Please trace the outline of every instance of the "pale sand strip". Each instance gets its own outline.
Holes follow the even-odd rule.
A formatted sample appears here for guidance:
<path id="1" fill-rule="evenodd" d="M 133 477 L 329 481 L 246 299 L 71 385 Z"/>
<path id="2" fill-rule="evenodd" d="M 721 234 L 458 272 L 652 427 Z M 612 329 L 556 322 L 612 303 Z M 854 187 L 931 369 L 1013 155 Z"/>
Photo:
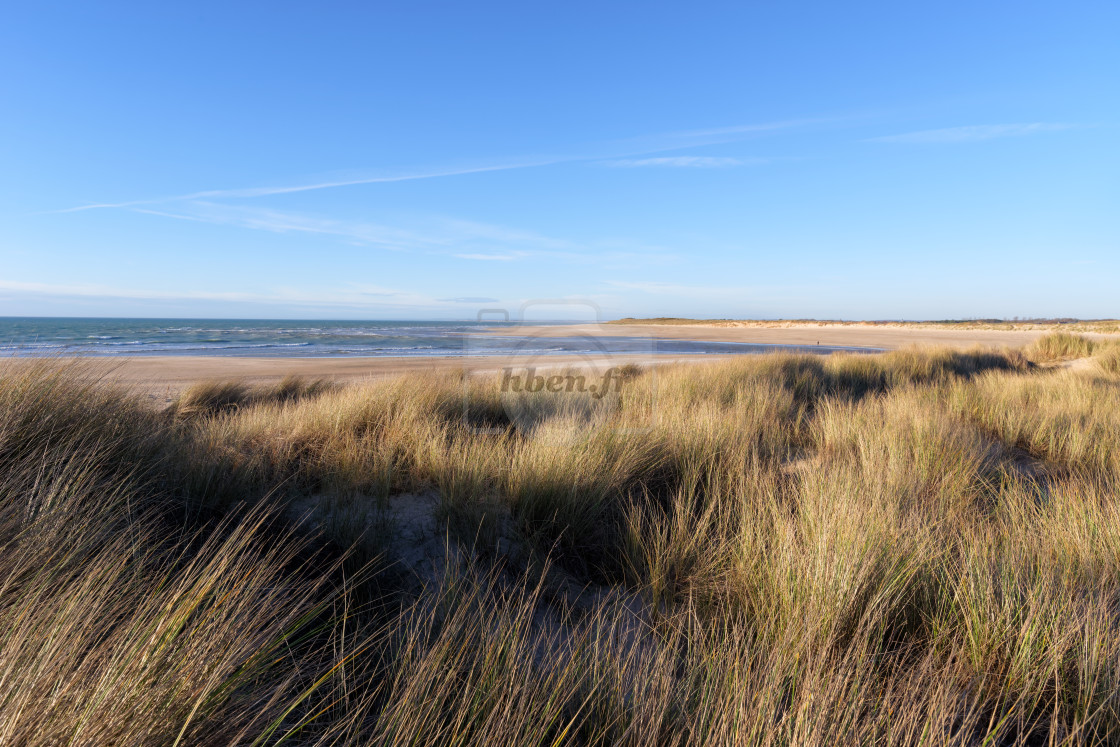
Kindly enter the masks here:
<path id="1" fill-rule="evenodd" d="M 343 358 L 264 358 L 197 356 L 160 356 L 125 358 L 91 357 L 80 359 L 82 366 L 94 375 L 149 395 L 154 401 L 168 402 L 180 391 L 191 384 L 203 381 L 240 381 L 252 384 L 274 384 L 289 376 L 345 382 L 353 382 L 411 373 L 464 370 L 479 373 L 501 371 L 504 367 L 531 365 L 539 369 L 631 364 L 647 365 L 690 360 L 712 360 L 724 357 L 720 355 L 681 355 L 659 356 L 655 359 L 647 355 L 588 356 L 580 355 L 550 355 L 545 356 L 411 357 Z M 0 375 L 6 370 L 34 364 L 36 359 L 28 358 L 0 359 Z M 53 361 L 66 362 L 78 359 L 54 358 Z"/>
<path id="2" fill-rule="evenodd" d="M 1053 330 L 1018 330 L 952 329 L 916 326 L 910 327 L 859 325 L 782 324 L 769 327 L 754 323 L 748 326 L 646 324 L 570 325 L 527 326 L 492 329 L 489 334 L 514 335 L 529 335 L 545 337 L 578 335 L 613 336 L 635 336 L 679 340 L 752 343 L 786 345 L 820 345 L 893 349 L 914 345 L 929 345 L 967 348 L 976 346 L 1001 347 L 1022 347 Z M 1091 337 L 1104 337 L 1108 335 L 1087 334 Z"/>

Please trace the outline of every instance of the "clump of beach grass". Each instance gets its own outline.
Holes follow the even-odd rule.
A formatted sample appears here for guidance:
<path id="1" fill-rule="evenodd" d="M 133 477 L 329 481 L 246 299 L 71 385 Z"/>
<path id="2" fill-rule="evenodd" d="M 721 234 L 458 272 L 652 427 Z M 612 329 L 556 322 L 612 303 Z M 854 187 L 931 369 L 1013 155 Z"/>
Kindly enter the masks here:
<path id="1" fill-rule="evenodd" d="M 1094 357 L 1094 363 L 1099 370 L 1106 374 L 1115 376 L 1120 374 L 1120 345 L 1114 344 L 1106 347 Z"/>
<path id="2" fill-rule="evenodd" d="M 1091 339 L 1085 336 L 1061 332 L 1054 332 L 1039 338 L 1027 348 L 1027 353 L 1033 360 L 1044 361 L 1061 361 L 1091 356 L 1098 345 Z"/>
<path id="3" fill-rule="evenodd" d="M 308 381 L 298 376 L 287 376 L 275 385 L 249 385 L 239 381 L 205 381 L 190 386 L 183 390 L 172 403 L 171 410 L 177 417 L 194 417 L 224 413 L 261 403 L 287 403 L 317 396 L 336 388 L 337 385 L 325 379 L 319 379 Z"/>
<path id="4" fill-rule="evenodd" d="M 275 729 L 288 729 L 306 715 L 301 704 L 312 702 L 316 677 L 332 665 L 331 653 L 309 646 L 312 624 L 338 595 L 330 587 L 334 561 L 323 559 L 309 566 L 312 539 L 276 524 L 274 508 L 262 503 L 208 524 L 185 524 L 166 476 L 175 473 L 177 436 L 166 417 L 136 398 L 108 386 L 88 367 L 44 362 L 0 375 L 0 628 L 0 741 L 27 745 L 210 744 L 250 741 Z M 332 624 L 327 618 L 322 639 L 328 642 Z"/>

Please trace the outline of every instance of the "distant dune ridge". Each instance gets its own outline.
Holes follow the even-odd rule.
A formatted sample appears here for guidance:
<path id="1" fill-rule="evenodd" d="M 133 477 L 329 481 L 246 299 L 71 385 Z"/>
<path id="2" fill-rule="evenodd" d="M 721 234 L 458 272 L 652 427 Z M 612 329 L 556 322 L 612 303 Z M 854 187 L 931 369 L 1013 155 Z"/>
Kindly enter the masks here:
<path id="1" fill-rule="evenodd" d="M 727 319 L 699 319 L 672 317 L 635 318 L 627 317 L 605 323 L 616 325 L 649 325 L 725 327 L 794 328 L 810 327 L 819 328 L 842 327 L 898 328 L 905 329 L 956 329 L 1010 331 L 1075 332 L 1120 333 L 1120 320 L 1107 319 L 1093 320 L 1083 320 L 1074 318 L 1030 319 L 973 319 L 920 321 L 916 320 L 828 320 L 806 319 L 745 320 Z"/>
<path id="2" fill-rule="evenodd" d="M 995 324 L 986 322 L 840 322 L 797 320 L 759 321 L 743 320 L 700 320 L 660 318 L 656 319 L 623 319 L 597 324 L 540 326 L 526 325 L 503 330 L 491 329 L 490 334 L 533 334 L 543 336 L 581 333 L 591 335 L 646 336 L 652 338 L 791 345 L 822 345 L 898 349 L 913 345 L 932 345 L 966 349 L 978 345 L 988 347 L 1023 347 L 1045 335 L 1059 331 L 1079 333 L 1094 339 L 1120 334 L 1120 323 L 1113 321 L 1079 322 L 1061 325 L 1038 322 L 1012 322 Z"/>

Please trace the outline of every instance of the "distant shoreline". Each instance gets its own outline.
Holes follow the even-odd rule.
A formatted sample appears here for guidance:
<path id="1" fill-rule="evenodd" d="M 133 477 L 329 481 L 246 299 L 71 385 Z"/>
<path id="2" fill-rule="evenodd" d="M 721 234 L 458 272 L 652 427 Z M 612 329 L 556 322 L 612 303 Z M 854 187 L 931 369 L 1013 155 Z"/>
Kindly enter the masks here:
<path id="1" fill-rule="evenodd" d="M 892 350 L 910 346 L 944 346 L 960 349 L 978 346 L 1019 348 L 1028 345 L 1043 335 L 1054 331 L 1053 327 L 1021 328 L 940 326 L 936 323 L 880 324 L 861 322 L 827 322 L 686 320 L 629 322 L 620 320 L 601 324 L 567 325 L 531 325 L 487 330 L 488 334 L 499 335 L 568 336 L 572 335 L 649 337 L 654 339 L 749 343 L 773 345 L 822 346 Z M 1062 331 L 1103 338 L 1113 336 L 1120 328 L 1112 333 L 1085 331 L 1063 327 Z"/>
<path id="2" fill-rule="evenodd" d="M 819 329 L 832 327 L 882 329 L 938 329 L 1047 332 L 1061 331 L 1075 333 L 1120 334 L 1120 320 L 1110 319 L 1099 319 L 1091 320 L 1069 319 L 1003 320 L 992 319 L 912 321 L 908 320 L 833 320 L 799 319 L 758 320 L 742 319 L 701 319 L 670 317 L 636 318 L 625 318 L 604 322 L 609 325 L 634 326 L 679 326 L 735 328 Z"/>

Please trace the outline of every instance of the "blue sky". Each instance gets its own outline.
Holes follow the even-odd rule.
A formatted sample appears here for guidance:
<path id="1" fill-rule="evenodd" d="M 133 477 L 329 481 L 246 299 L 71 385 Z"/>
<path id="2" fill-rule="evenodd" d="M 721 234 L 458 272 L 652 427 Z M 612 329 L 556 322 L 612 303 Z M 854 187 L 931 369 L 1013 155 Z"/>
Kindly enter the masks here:
<path id="1" fill-rule="evenodd" d="M 1120 44 L 1120 6 L 1115 3 L 637 3 L 227 2 L 217 3 L 23 3 L 6 8 L 0 43 L 0 315 L 180 316 L 314 318 L 472 318 L 480 307 L 516 308 L 539 299 L 588 300 L 606 316 L 649 315 L 736 317 L 915 318 L 1120 315 Z"/>

